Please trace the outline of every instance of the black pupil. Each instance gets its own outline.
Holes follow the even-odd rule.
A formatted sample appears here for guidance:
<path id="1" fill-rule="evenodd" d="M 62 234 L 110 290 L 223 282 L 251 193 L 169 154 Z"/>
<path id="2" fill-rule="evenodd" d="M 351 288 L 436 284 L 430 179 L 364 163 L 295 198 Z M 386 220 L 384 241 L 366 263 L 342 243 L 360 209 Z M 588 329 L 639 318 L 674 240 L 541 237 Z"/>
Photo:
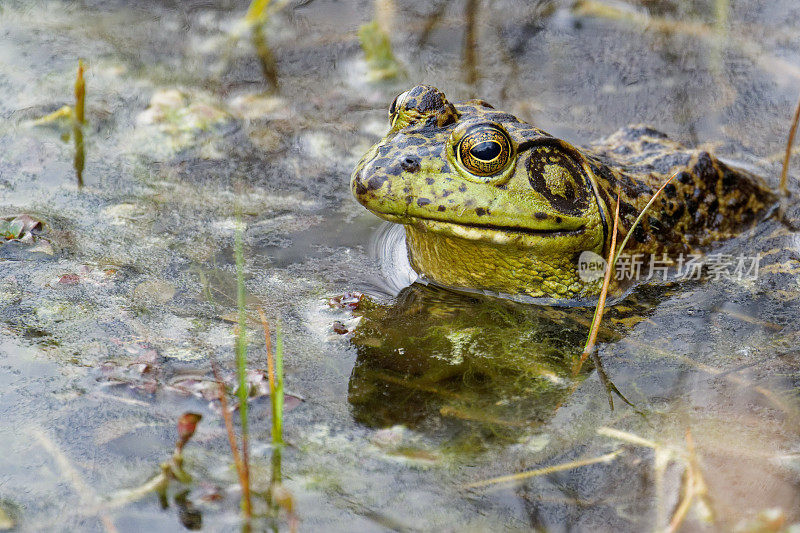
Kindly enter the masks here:
<path id="1" fill-rule="evenodd" d="M 392 102 L 389 109 L 389 114 L 390 116 L 394 114 L 396 111 L 396 106 L 398 97 L 395 97 L 395 98 Z"/>
<path id="2" fill-rule="evenodd" d="M 477 159 L 484 161 L 490 161 L 496 158 L 500 153 L 502 149 L 499 143 L 495 141 L 485 141 L 476 145 L 470 149 L 470 154 Z"/>

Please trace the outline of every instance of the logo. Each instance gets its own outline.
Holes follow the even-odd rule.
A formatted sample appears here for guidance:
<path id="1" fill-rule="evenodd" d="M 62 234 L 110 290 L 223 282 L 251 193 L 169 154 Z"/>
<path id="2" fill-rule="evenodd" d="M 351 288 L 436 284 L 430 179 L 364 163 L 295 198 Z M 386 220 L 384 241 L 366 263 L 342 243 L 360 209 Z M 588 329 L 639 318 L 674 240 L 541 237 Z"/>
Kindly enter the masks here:
<path id="1" fill-rule="evenodd" d="M 605 259 L 597 253 L 590 251 L 583 251 L 580 255 L 578 261 L 578 275 L 583 282 L 589 283 L 603 278 L 605 273 L 607 263 Z"/>
<path id="2" fill-rule="evenodd" d="M 704 277 L 716 281 L 726 280 L 751 281 L 758 279 L 761 255 L 749 256 L 714 253 L 705 256 L 698 254 L 679 254 L 676 258 L 670 259 L 665 252 L 660 255 L 637 253 L 634 254 L 620 254 L 614 266 L 616 280 L 650 280 L 659 277 L 665 281 L 669 279 L 691 279 L 698 280 Z M 607 262 L 603 257 L 591 251 L 583 251 L 578 258 L 578 276 L 585 284 L 604 278 Z"/>

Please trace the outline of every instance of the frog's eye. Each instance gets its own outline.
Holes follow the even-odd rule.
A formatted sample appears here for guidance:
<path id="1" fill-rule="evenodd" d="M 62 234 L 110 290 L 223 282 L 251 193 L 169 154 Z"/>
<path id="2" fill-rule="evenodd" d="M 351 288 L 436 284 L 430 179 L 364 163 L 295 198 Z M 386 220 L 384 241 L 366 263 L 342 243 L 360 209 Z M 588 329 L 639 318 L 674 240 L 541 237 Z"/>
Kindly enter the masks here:
<path id="1" fill-rule="evenodd" d="M 513 148 L 509 137 L 502 129 L 494 125 L 478 125 L 469 129 L 459 141 L 455 151 L 456 156 L 460 164 L 468 171 L 476 176 L 485 177 L 491 176 L 499 173 L 506 169 L 511 159 Z"/>
<path id="2" fill-rule="evenodd" d="M 394 123 L 397 117 L 397 113 L 401 107 L 409 92 L 409 90 L 398 95 L 392 102 L 389 108 L 389 116 L 390 126 L 394 127 Z"/>

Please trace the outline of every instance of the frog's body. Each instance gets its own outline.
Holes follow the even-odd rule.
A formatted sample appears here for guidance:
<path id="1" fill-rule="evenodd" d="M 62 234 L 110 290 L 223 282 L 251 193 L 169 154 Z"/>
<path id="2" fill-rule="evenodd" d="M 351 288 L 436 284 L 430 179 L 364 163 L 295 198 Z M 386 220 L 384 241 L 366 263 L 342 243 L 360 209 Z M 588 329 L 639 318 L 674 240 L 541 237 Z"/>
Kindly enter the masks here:
<path id="1" fill-rule="evenodd" d="M 584 250 L 607 256 L 617 195 L 620 199 L 620 233 L 623 237 L 657 189 L 673 174 L 677 175 L 648 212 L 628 242 L 625 252 L 677 256 L 729 237 L 752 225 L 775 199 L 761 179 L 745 171 L 733 169 L 704 150 L 688 149 L 649 127 L 629 127 L 585 148 L 577 148 L 479 100 L 452 105 L 437 88 L 420 85 L 400 95 L 390 109 L 391 131 L 363 157 L 352 176 L 351 187 L 358 201 L 380 217 L 405 225 L 410 262 L 416 271 L 440 285 L 535 297 L 562 298 L 588 297 L 599 293 L 600 279 L 582 281 L 578 271 L 578 259 Z"/>

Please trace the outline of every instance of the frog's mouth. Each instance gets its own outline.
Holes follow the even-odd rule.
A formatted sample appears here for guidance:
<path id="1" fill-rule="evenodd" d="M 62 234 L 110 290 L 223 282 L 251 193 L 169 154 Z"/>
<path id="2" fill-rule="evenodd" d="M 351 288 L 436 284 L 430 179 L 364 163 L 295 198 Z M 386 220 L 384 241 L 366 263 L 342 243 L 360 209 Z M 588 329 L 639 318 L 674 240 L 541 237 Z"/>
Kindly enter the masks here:
<path id="1" fill-rule="evenodd" d="M 381 215 L 385 218 L 397 223 L 413 226 L 419 230 L 433 232 L 472 241 L 484 241 L 499 245 L 516 245 L 529 246 L 541 243 L 543 239 L 550 239 L 569 236 L 575 236 L 583 234 L 586 230 L 585 224 L 574 228 L 536 228 L 512 226 L 500 226 L 484 224 L 464 223 L 438 220 L 429 218 L 403 217 L 388 215 Z"/>

